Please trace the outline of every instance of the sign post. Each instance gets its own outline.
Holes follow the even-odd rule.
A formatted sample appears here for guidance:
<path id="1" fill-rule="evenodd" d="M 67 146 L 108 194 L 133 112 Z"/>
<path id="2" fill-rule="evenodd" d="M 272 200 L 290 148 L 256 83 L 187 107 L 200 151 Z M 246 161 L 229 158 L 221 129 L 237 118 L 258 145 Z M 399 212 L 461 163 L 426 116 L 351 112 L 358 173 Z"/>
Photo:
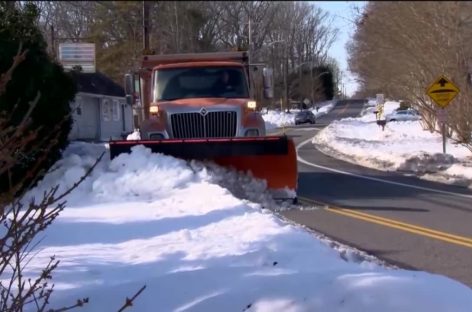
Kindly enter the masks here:
<path id="1" fill-rule="evenodd" d="M 59 46 L 59 59 L 61 64 L 63 65 L 64 69 L 70 70 L 79 65 L 82 69 L 82 72 L 89 73 L 94 73 L 96 69 L 95 50 L 95 43 L 61 43 Z"/>
<path id="2" fill-rule="evenodd" d="M 446 109 L 444 108 L 438 108 L 436 111 L 438 121 L 440 122 L 441 126 L 441 130 L 443 142 L 443 152 L 445 155 L 446 151 L 446 124 L 448 119 L 448 115 Z"/>
<path id="3" fill-rule="evenodd" d="M 443 145 L 443 153 L 446 154 L 446 131 L 447 113 L 445 109 L 450 103 L 457 95 L 460 91 L 458 87 L 454 83 L 444 76 L 441 76 L 431 84 L 426 91 L 428 95 L 439 107 L 437 111 L 437 116 L 438 120 L 441 124 L 441 128 Z"/>
<path id="4" fill-rule="evenodd" d="M 384 94 L 377 94 L 376 97 L 376 120 L 378 126 L 382 127 L 382 131 L 384 131 L 386 124 L 386 120 L 384 114 L 384 105 L 385 101 Z"/>

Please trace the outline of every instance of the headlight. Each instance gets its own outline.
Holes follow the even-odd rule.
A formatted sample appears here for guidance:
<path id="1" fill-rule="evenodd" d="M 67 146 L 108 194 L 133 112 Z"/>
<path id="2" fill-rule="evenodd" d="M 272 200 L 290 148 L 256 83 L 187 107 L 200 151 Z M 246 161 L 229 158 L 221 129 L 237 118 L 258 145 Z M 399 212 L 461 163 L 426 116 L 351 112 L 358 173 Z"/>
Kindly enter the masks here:
<path id="1" fill-rule="evenodd" d="M 156 114 L 160 111 L 159 110 L 158 106 L 150 106 L 149 111 L 151 114 Z"/>
<path id="2" fill-rule="evenodd" d="M 251 109 L 256 109 L 256 101 L 248 101 L 247 103 L 247 107 Z"/>

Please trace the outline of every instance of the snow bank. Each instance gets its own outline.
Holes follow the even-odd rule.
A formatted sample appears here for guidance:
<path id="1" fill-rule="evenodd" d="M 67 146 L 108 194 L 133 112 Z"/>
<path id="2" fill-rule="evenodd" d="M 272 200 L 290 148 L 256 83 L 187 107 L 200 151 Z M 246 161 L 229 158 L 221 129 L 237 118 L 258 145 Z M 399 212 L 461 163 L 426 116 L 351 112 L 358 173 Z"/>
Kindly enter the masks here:
<path id="1" fill-rule="evenodd" d="M 140 140 L 141 138 L 140 132 L 139 129 L 135 129 L 132 133 L 127 136 L 127 140 Z"/>
<path id="2" fill-rule="evenodd" d="M 336 104 L 336 101 L 332 100 L 333 101 L 327 101 L 319 103 L 316 105 L 319 109 L 318 110 L 315 108 L 310 110 L 316 115 L 314 116 L 319 117 L 327 114 L 333 109 Z"/>
<path id="3" fill-rule="evenodd" d="M 312 142 L 318 144 L 320 149 L 336 157 L 369 167 L 385 170 L 414 173 L 424 178 L 452 183 L 472 184 L 472 153 L 466 148 L 448 141 L 446 149 L 447 155 L 442 155 L 442 138 L 440 134 L 432 133 L 423 130 L 419 121 L 388 122 L 384 132 L 376 123 L 375 115 L 368 108 L 363 110 L 360 118 L 347 118 L 335 121 L 316 135 Z M 399 106 L 398 102 L 390 101 L 385 103 L 385 114 L 389 114 Z"/>
<path id="4" fill-rule="evenodd" d="M 296 113 L 300 111 L 299 109 L 291 109 L 290 113 L 284 112 L 279 111 L 281 110 L 270 110 L 262 115 L 263 118 L 266 124 L 266 129 L 268 130 L 283 127 L 291 126 L 295 125 L 295 117 Z M 318 111 L 316 108 L 310 109 L 316 117 L 319 117 L 327 114 L 333 109 L 335 105 L 335 101 L 328 101 L 319 103 L 314 106 L 318 106 Z"/>
<path id="5" fill-rule="evenodd" d="M 377 105 L 377 101 L 376 98 L 368 98 L 368 100 L 366 104 L 366 107 L 374 107 Z"/>
<path id="6" fill-rule="evenodd" d="M 68 197 L 68 206 L 49 229 L 24 275 L 38 274 L 53 254 L 61 262 L 54 274 L 55 289 L 51 301 L 55 307 L 71 304 L 78 298 L 89 297 L 91 301 L 81 311 L 116 311 L 122 303 L 144 285 L 148 286 L 133 304 L 133 311 L 405 311 L 469 311 L 472 304 L 472 289 L 448 278 L 423 272 L 389 269 L 361 259 L 352 262 L 301 228 L 284 222 L 258 204 L 247 200 L 240 200 L 219 184 L 223 181 L 227 185 L 237 184 L 245 192 L 265 194 L 265 186 L 258 181 L 243 179 L 224 169 L 156 154 L 141 146 L 136 146 L 130 154 L 123 154 L 111 161 L 105 157 L 91 176 Z M 39 195 L 45 188 L 60 182 L 70 182 L 81 175 L 93 163 L 93 159 L 104 150 L 103 146 L 75 142 L 68 149 L 54 172 L 50 173 L 28 196 Z"/>
<path id="7" fill-rule="evenodd" d="M 262 115 L 266 125 L 266 129 L 268 130 L 282 127 L 291 126 L 295 124 L 295 116 L 297 111 L 291 110 L 291 113 L 282 112 L 278 111 L 270 110 L 268 112 Z"/>

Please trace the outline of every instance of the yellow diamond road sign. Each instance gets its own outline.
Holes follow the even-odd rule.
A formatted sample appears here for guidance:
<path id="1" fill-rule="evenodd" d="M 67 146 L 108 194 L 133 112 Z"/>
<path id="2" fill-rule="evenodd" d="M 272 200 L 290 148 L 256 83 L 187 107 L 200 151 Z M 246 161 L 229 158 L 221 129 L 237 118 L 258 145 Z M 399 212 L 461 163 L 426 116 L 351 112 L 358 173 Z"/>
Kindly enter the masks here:
<path id="1" fill-rule="evenodd" d="M 427 89 L 427 93 L 437 105 L 443 108 L 447 107 L 449 104 L 456 96 L 460 91 L 458 87 L 452 82 L 444 76 L 441 76 Z"/>

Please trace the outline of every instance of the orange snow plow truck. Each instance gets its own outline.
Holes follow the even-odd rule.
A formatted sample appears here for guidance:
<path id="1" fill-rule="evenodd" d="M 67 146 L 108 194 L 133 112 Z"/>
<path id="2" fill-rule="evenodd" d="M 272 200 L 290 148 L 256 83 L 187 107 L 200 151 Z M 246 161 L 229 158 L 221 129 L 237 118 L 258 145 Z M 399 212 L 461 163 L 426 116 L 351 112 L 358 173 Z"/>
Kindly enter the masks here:
<path id="1" fill-rule="evenodd" d="M 141 106 L 143 112 L 139 126 L 140 140 L 113 140 L 109 142 L 111 159 L 122 153 L 129 153 L 134 145 L 143 145 L 155 152 L 188 160 L 210 160 L 222 166 L 245 172 L 250 171 L 254 177 L 266 180 L 268 188 L 276 194 L 292 194 L 284 198 L 296 201 L 297 176 L 297 162 L 294 142 L 286 136 L 267 136 L 264 121 L 257 107 L 262 103 L 255 102 L 253 94 L 262 90 L 266 99 L 271 98 L 273 93 L 272 72 L 267 68 L 257 70 L 257 66 L 249 65 L 246 51 L 166 55 L 142 55 L 141 68 L 138 72 L 125 75 L 125 87 L 127 104 Z M 255 79 L 251 79 L 257 73 L 262 76 L 261 90 L 255 89 Z"/>

